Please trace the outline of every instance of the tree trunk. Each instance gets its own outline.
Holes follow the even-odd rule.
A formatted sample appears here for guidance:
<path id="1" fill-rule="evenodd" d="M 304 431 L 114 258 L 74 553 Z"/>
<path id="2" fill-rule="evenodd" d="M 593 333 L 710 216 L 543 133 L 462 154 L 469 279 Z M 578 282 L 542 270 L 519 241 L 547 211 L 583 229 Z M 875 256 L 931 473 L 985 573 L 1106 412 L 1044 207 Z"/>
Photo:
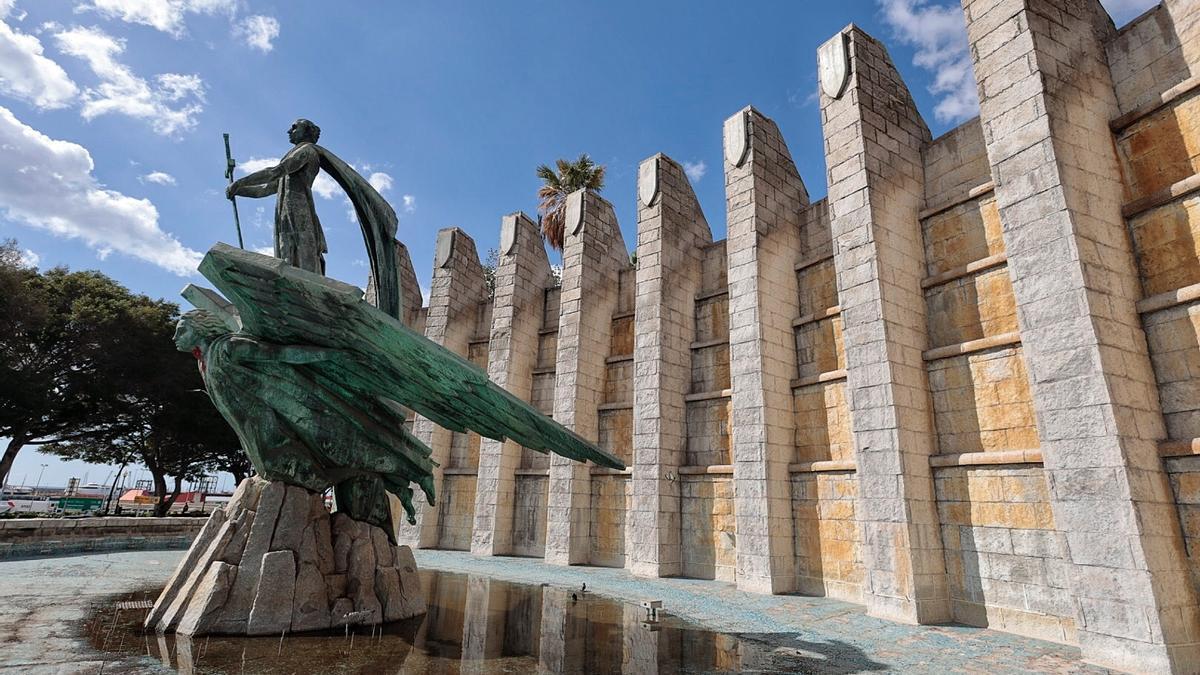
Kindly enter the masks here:
<path id="1" fill-rule="evenodd" d="M 162 473 L 154 467 L 148 466 L 152 474 L 155 493 L 157 501 L 155 505 L 154 512 L 155 517 L 162 517 L 166 515 L 174 498 L 167 501 L 165 473 Z"/>
<path id="2" fill-rule="evenodd" d="M 0 461 L 0 487 L 7 486 L 8 484 L 7 478 L 17 455 L 29 439 L 22 433 L 15 433 L 8 444 Z"/>
<path id="3" fill-rule="evenodd" d="M 235 489 L 246 477 L 246 474 L 240 470 L 236 468 L 230 468 L 230 472 L 233 477 Z"/>
<path id="4" fill-rule="evenodd" d="M 119 469 L 114 476 L 113 480 L 104 509 L 104 515 L 108 515 L 109 513 L 115 490 L 123 472 L 127 465 L 127 462 L 121 464 Z"/>

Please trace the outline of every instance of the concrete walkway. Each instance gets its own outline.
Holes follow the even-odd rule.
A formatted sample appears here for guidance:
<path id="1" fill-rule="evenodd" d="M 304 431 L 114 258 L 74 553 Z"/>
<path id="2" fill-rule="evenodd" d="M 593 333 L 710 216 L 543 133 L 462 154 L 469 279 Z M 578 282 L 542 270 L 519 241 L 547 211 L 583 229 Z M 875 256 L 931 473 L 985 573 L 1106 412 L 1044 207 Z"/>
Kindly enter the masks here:
<path id="1" fill-rule="evenodd" d="M 510 581 L 578 588 L 587 582 L 588 591 L 625 601 L 661 600 L 670 613 L 715 631 L 731 633 L 771 647 L 808 671 L 835 673 L 866 671 L 1015 673 L 1022 672 L 1106 672 L 1079 663 L 1079 649 L 983 629 L 953 626 L 905 626 L 867 617 L 860 606 L 833 600 L 796 596 L 765 596 L 741 592 L 724 583 L 682 579 L 645 580 L 616 569 L 551 566 L 529 558 L 477 558 L 463 552 L 417 551 L 417 562 L 423 568 L 482 575 Z M 141 551 L 0 562 L 0 672 L 46 673 L 149 672 L 163 672 L 158 667 L 134 661 L 106 662 L 85 643 L 83 622 L 91 606 L 110 597 L 165 582 L 182 555 L 182 551 Z"/>

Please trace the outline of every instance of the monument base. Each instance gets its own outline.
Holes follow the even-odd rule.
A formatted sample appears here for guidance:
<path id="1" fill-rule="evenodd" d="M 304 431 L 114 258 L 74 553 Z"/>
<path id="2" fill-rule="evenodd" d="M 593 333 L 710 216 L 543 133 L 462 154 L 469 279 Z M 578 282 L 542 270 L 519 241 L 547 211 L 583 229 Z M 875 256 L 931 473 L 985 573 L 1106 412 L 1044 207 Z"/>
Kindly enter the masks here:
<path id="1" fill-rule="evenodd" d="M 404 619 L 424 613 L 426 605 L 411 548 L 391 545 L 385 530 L 327 511 L 322 495 L 284 483 L 252 477 L 242 481 L 228 505 L 214 512 L 173 574 L 145 621 L 146 628 L 188 634 L 278 635 L 282 633 L 320 630 L 350 624 L 376 624 Z"/>

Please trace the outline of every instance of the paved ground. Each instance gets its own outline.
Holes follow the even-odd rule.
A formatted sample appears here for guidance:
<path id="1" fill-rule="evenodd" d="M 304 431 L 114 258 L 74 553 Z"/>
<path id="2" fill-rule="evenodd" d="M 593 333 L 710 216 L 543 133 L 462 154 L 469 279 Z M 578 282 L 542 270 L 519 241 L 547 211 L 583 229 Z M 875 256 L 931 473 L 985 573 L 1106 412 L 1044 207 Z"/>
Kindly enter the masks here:
<path id="1" fill-rule="evenodd" d="M 673 614 L 713 630 L 736 634 L 788 651 L 805 670 L 846 673 L 864 670 L 918 672 L 1105 672 L 1080 663 L 1078 649 L 977 628 L 950 626 L 905 626 L 867 617 L 860 606 L 833 600 L 795 596 L 764 596 L 740 592 L 723 583 L 683 579 L 639 580 L 620 569 L 550 566 L 528 558 L 476 558 L 460 552 L 418 551 L 417 563 L 424 568 L 485 575 L 511 581 L 579 588 L 586 581 L 589 591 L 626 601 L 659 600 Z M 91 604 L 166 580 L 183 554 L 179 551 L 135 552 L 0 562 L 0 672 L 55 673 L 129 672 L 133 662 L 105 663 L 83 640 L 83 621 Z"/>
<path id="2" fill-rule="evenodd" d="M 846 673 L 863 671 L 1010 673 L 1046 672 L 1057 673 L 1102 673 L 1111 672 L 1079 662 L 1081 652 L 1076 648 L 990 630 L 961 626 L 908 626 L 866 616 L 863 607 L 842 601 L 802 596 L 768 596 L 739 591 L 725 583 L 687 579 L 639 579 L 624 570 L 608 568 L 551 566 L 536 559 L 508 557 L 478 558 L 464 552 L 423 550 L 415 552 L 419 567 L 488 576 L 518 582 L 574 587 L 587 583 L 587 590 L 628 602 L 660 599 L 670 613 L 713 630 L 748 637 L 802 653 L 810 659 L 800 661 L 805 670 Z"/>

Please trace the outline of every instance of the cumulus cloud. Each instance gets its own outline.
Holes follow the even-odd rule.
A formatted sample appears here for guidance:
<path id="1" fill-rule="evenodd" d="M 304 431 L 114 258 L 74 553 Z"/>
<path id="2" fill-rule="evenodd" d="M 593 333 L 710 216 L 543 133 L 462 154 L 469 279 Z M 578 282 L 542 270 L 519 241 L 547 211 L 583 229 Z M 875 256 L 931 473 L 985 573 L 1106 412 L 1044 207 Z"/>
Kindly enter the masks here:
<path id="1" fill-rule="evenodd" d="M 391 189 L 393 183 L 393 179 L 389 174 L 382 172 L 374 172 L 368 177 L 368 181 L 378 192 L 383 193 Z"/>
<path id="2" fill-rule="evenodd" d="M 196 75 L 169 73 L 157 75 L 153 86 L 115 58 L 125 49 L 125 41 L 112 37 L 99 28 L 76 27 L 56 33 L 54 37 L 60 50 L 67 54 L 84 60 L 100 81 L 100 85 L 84 90 L 82 114 L 88 120 L 107 114 L 121 114 L 148 121 L 156 133 L 169 136 L 194 128 L 205 99 L 203 81 Z"/>
<path id="3" fill-rule="evenodd" d="M 928 90 L 938 98 L 934 111 L 937 121 L 945 123 L 958 123 L 976 115 L 979 111 L 978 96 L 968 44 L 964 19 L 960 3 L 956 1 L 928 0 L 877 0 L 886 23 L 893 29 L 895 39 L 915 49 L 914 64 L 929 71 L 933 76 L 933 81 Z M 1157 4 L 1159 0 L 1101 0 L 1117 25 L 1121 25 Z"/>
<path id="4" fill-rule="evenodd" d="M 697 162 L 684 162 L 683 167 L 686 174 L 693 182 L 697 182 L 702 179 L 706 173 L 707 169 L 706 163 L 702 160 Z"/>
<path id="5" fill-rule="evenodd" d="M 885 21 L 892 29 L 897 40 L 916 49 L 913 64 L 932 72 L 934 80 L 928 90 L 938 98 L 934 111 L 937 121 L 945 123 L 957 123 L 978 114 L 978 99 L 962 10 L 958 2 L 948 3 L 932 3 L 927 0 L 878 0 Z"/>
<path id="6" fill-rule="evenodd" d="M 78 88 L 61 66 L 43 54 L 43 45 L 37 37 L 14 30 L 7 22 L 0 20 L 0 93 L 22 100 L 42 109 L 62 108 L 72 102 L 78 94 Z M 11 0 L 0 0 L 0 19 L 7 18 L 13 7 Z"/>
<path id="7" fill-rule="evenodd" d="M 413 213 L 416 209 L 416 199 L 414 195 L 408 194 L 402 195 L 403 208 L 406 213 Z"/>
<path id="8" fill-rule="evenodd" d="M 0 208 L 8 218 L 65 238 L 79 239 L 103 257 L 116 252 L 139 258 L 182 276 L 194 273 L 202 255 L 184 246 L 159 226 L 157 209 L 149 200 L 134 198 L 104 187 L 93 175 L 93 160 L 86 148 L 68 141 L 53 139 L 21 122 L 6 108 L 0 106 L 0 147 L 5 148 L 5 161 L 0 163 Z"/>
<path id="9" fill-rule="evenodd" d="M 324 199 L 333 199 L 341 190 L 337 183 L 327 173 L 319 172 L 312 187 L 313 193 Z M 240 174 L 245 175 L 266 168 L 273 167 L 279 163 L 279 158 L 256 158 L 252 158 L 238 165 L 237 170 Z"/>
<path id="10" fill-rule="evenodd" d="M 88 0 L 76 6 L 76 12 L 95 11 L 106 17 L 131 23 L 149 26 L 178 38 L 185 34 L 185 14 L 215 15 L 220 14 L 233 15 L 237 8 L 237 0 Z"/>
<path id="11" fill-rule="evenodd" d="M 41 261 L 41 257 L 35 252 L 30 249 L 24 249 L 20 255 L 20 264 L 26 267 L 33 268 L 38 267 Z"/>
<path id="12" fill-rule="evenodd" d="M 177 183 L 176 179 L 168 173 L 160 171 L 153 171 L 140 177 L 139 180 L 145 183 L 152 183 L 167 186 L 175 186 Z"/>
<path id="13" fill-rule="evenodd" d="M 273 47 L 273 42 L 280 34 L 280 24 L 274 17 L 259 15 L 253 15 L 244 18 L 234 26 L 234 36 L 245 42 L 247 46 L 265 53 L 272 51 Z"/>

